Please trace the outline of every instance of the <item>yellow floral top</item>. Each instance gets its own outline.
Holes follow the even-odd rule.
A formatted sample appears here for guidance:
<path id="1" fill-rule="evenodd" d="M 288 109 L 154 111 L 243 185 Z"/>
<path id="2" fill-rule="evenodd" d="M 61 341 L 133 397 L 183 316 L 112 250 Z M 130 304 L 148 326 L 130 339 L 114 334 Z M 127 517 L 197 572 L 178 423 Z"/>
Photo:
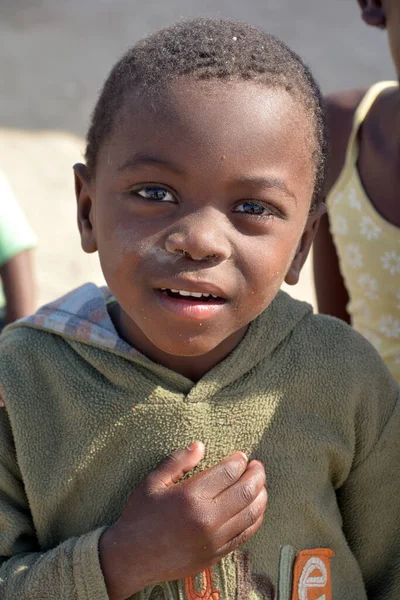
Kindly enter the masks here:
<path id="1" fill-rule="evenodd" d="M 327 200 L 332 235 L 337 249 L 341 270 L 350 299 L 347 309 L 351 316 L 353 327 L 368 339 L 376 348 L 399 383 L 400 383 L 400 229 L 383 218 L 373 206 L 362 185 L 357 168 L 358 152 L 358 131 L 368 112 L 378 95 L 386 88 L 399 85 L 395 82 L 380 82 L 371 87 L 364 97 L 355 114 L 344 167 Z"/>

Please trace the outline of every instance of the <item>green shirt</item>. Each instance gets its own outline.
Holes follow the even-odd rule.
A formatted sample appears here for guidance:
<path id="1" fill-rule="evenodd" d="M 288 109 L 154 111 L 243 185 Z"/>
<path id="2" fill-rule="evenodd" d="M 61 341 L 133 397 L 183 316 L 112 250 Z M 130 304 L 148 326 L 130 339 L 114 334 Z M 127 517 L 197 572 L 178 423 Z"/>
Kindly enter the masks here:
<path id="1" fill-rule="evenodd" d="M 36 246 L 37 239 L 20 207 L 17 202 L 7 181 L 0 171 L 0 268 L 17 254 Z M 2 288 L 0 287 L 0 310 L 5 304 L 5 300 Z"/>
<path id="2" fill-rule="evenodd" d="M 293 570 L 290 556 L 308 551 L 297 584 L 300 599 L 367 600 L 398 600 L 400 596 L 400 413 L 398 387 L 370 343 L 338 319 L 312 314 L 310 307 L 280 292 L 270 306 L 250 325 L 247 334 L 233 352 L 196 383 L 149 360 L 119 338 L 108 315 L 102 293 L 93 285 L 87 285 L 6 329 L 0 341 L 0 600 L 109 600 L 98 557 L 98 540 L 104 528 L 117 519 L 130 493 L 156 464 L 173 450 L 200 438 L 206 445 L 206 455 L 199 468 L 213 465 L 237 449 L 265 464 L 269 500 L 262 527 L 246 546 L 218 563 L 192 587 L 191 581 L 162 582 L 135 595 L 133 600 L 272 600 L 279 585 L 279 600 L 289 600 Z M 322 562 L 318 548 L 330 555 L 331 577 Z M 214 593 L 201 594 L 205 578 Z M 331 582 L 332 593 L 324 590 L 326 580 Z"/>

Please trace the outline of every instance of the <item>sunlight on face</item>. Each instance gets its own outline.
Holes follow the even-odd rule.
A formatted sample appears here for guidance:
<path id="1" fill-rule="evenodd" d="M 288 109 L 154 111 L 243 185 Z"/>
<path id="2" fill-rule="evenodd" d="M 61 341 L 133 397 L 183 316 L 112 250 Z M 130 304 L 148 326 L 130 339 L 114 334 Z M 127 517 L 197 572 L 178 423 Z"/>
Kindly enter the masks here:
<path id="1" fill-rule="evenodd" d="M 92 217 L 95 239 L 105 277 L 121 308 L 121 327 L 127 340 L 150 356 L 161 352 L 181 356 L 197 356 L 212 352 L 230 351 L 244 334 L 248 325 L 275 297 L 291 265 L 307 222 L 315 176 L 311 142 L 311 125 L 304 110 L 286 92 L 251 83 L 190 82 L 183 80 L 152 105 L 134 98 L 126 102 L 119 125 L 100 151 L 92 198 L 93 206 Z"/>

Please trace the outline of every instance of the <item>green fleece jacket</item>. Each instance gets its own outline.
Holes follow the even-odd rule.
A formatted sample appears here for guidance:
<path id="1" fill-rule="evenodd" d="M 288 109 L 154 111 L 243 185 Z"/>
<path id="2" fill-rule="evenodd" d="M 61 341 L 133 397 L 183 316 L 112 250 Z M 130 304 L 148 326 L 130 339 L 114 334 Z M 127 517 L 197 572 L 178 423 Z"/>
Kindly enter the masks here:
<path id="1" fill-rule="evenodd" d="M 119 338 L 108 315 L 104 292 L 91 283 L 39 311 L 35 316 L 11 326 L 0 339 L 0 557 L 0 599 L 5 600 L 108 600 L 98 556 L 98 540 L 105 527 L 117 519 L 131 491 L 169 452 L 200 438 L 208 450 L 201 467 L 213 465 L 237 449 L 264 462 L 268 478 L 269 501 L 263 525 L 246 546 L 194 580 L 161 583 L 134 596 L 141 600 L 253 600 L 257 599 L 302 600 L 398 600 L 400 596 L 400 417 L 397 386 L 373 347 L 350 328 L 334 318 L 313 315 L 310 308 L 281 292 L 265 312 L 252 323 L 240 345 L 196 384 L 144 357 Z"/>

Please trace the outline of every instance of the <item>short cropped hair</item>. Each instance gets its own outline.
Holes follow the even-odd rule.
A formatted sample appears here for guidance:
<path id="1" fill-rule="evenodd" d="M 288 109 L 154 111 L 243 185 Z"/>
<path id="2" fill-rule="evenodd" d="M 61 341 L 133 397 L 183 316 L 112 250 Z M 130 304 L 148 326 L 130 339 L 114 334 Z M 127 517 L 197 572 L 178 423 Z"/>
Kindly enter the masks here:
<path id="1" fill-rule="evenodd" d="M 198 18 L 181 22 L 156 32 L 135 44 L 115 65 L 105 83 L 93 112 L 88 132 L 85 157 L 89 172 L 95 173 L 97 155 L 102 144 L 111 133 L 117 116 L 127 96 L 135 90 L 151 94 L 177 78 L 189 77 L 193 80 L 244 81 L 257 82 L 267 87 L 284 89 L 303 106 L 310 120 L 312 135 L 312 150 L 315 167 L 315 184 L 311 207 L 315 208 L 321 201 L 326 174 L 327 150 L 327 138 L 322 97 L 319 87 L 308 68 L 296 53 L 275 37 L 260 29 L 241 22 L 219 19 Z"/>

